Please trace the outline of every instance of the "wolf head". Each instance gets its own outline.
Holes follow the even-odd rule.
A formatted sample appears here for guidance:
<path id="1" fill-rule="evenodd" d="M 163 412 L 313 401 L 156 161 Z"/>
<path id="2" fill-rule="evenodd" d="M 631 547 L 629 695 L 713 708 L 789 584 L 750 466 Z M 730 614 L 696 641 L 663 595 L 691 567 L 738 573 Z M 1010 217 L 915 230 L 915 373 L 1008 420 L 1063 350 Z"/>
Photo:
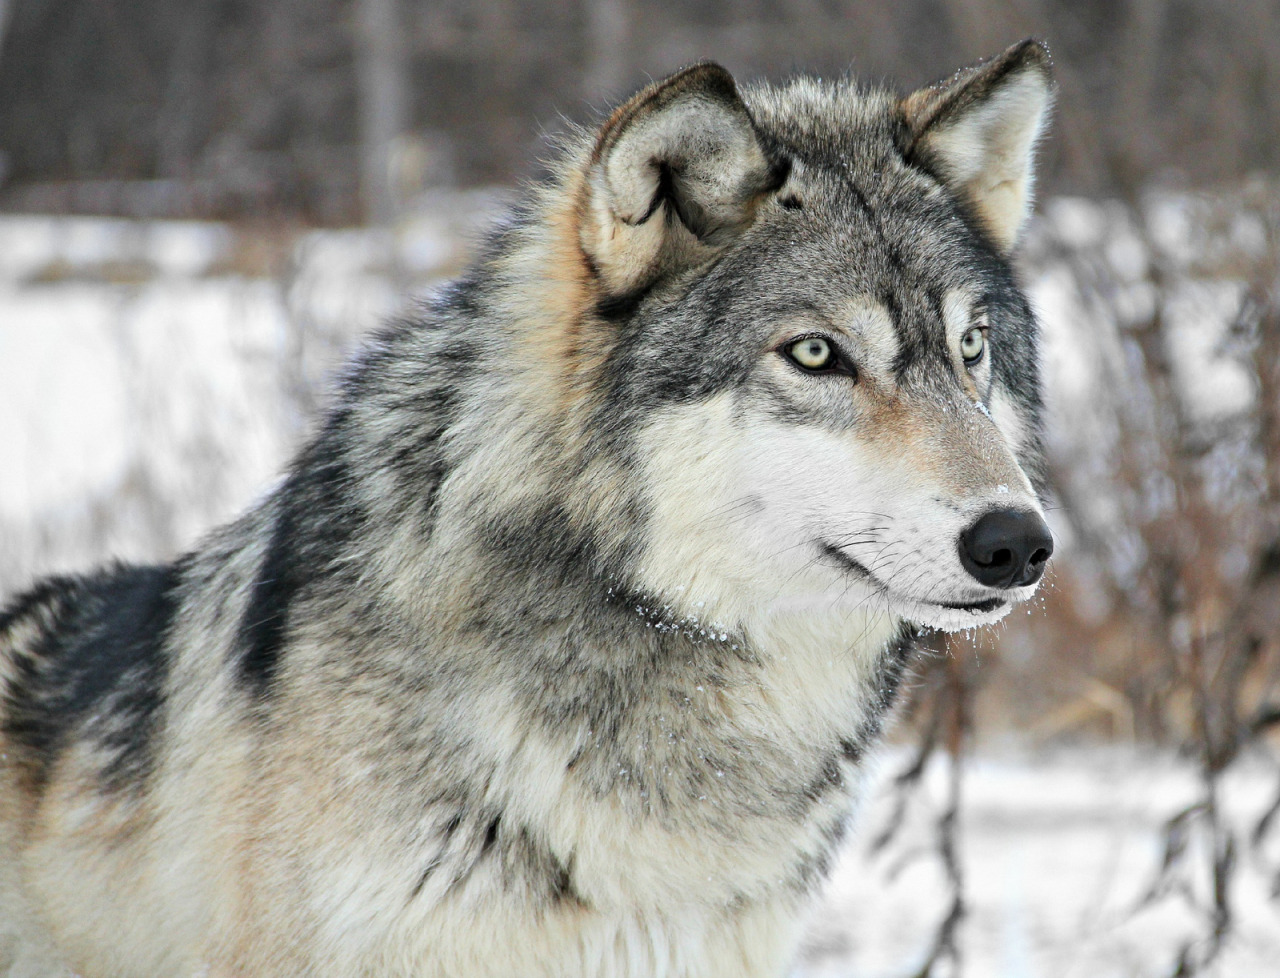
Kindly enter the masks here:
<path id="1" fill-rule="evenodd" d="M 909 96 L 804 78 L 782 86 L 739 87 L 722 67 L 704 62 L 641 90 L 584 140 L 523 222 L 506 232 L 489 264 L 505 291 L 487 298 L 454 291 L 453 305 L 483 304 L 525 324 L 501 358 L 516 408 L 491 409 L 490 422 L 502 429 L 504 486 L 479 493 L 510 512 L 539 504 L 567 534 L 586 526 L 596 543 L 612 532 L 612 574 L 679 614 L 745 628 L 777 616 L 857 619 L 872 615 L 952 630 L 991 622 L 1034 593 L 1053 545 L 1042 515 L 1036 323 L 1008 261 L 1030 205 L 1033 153 L 1053 95 L 1047 51 L 1024 41 L 995 58 Z M 554 416 L 560 435 L 519 438 L 510 432 L 546 425 Z M 549 466 L 567 474 L 554 484 L 537 473 Z"/>

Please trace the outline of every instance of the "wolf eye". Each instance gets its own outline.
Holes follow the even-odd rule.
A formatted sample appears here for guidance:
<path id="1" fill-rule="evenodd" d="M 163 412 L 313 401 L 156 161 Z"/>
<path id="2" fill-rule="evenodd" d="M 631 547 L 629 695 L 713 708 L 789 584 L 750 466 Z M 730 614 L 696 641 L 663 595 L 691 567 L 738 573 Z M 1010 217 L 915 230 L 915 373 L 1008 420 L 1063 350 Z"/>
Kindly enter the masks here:
<path id="1" fill-rule="evenodd" d="M 960 342 L 960 351 L 966 366 L 974 366 L 982 359 L 985 349 L 985 329 L 979 326 L 975 326 L 965 333 Z"/>
<path id="2" fill-rule="evenodd" d="M 818 336 L 810 336 L 794 341 L 785 347 L 785 352 L 789 359 L 807 371 L 826 371 L 835 368 L 838 361 L 832 346 L 825 338 Z"/>

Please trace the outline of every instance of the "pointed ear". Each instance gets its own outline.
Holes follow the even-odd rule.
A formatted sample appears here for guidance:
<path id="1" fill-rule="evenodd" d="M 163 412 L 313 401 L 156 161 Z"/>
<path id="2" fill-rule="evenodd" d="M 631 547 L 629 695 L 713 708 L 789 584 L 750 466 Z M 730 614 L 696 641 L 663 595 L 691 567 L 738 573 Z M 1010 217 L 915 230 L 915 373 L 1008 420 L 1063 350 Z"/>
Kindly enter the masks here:
<path id="1" fill-rule="evenodd" d="M 601 278 L 605 290 L 614 295 L 634 294 L 671 272 L 705 261 L 727 245 L 751 223 L 760 200 L 785 180 L 786 164 L 768 152 L 730 74 L 719 65 L 701 62 L 648 87 L 615 111 L 601 130 L 589 162 L 580 236 L 581 247 Z"/>
<path id="2" fill-rule="evenodd" d="M 1013 46 L 994 59 L 961 71 L 954 77 L 904 98 L 902 107 L 908 127 L 911 153 L 919 158 L 956 191 L 1002 254 L 1010 252 L 1029 211 L 1032 197 L 1034 152 L 1052 102 L 1053 88 L 1049 50 L 1039 41 L 1027 40 Z"/>

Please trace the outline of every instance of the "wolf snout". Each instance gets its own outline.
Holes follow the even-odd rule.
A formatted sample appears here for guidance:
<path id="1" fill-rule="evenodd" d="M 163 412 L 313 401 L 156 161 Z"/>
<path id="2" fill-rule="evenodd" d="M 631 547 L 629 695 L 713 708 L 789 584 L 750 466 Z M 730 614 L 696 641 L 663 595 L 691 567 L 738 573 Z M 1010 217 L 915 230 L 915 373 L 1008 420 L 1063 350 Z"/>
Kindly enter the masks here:
<path id="1" fill-rule="evenodd" d="M 1038 581 L 1053 550 L 1053 540 L 1048 527 L 1038 515 L 1025 511 L 1005 509 L 987 512 L 960 535 L 959 552 L 962 564 L 971 575 L 987 587 L 1012 588 L 1030 585 Z"/>

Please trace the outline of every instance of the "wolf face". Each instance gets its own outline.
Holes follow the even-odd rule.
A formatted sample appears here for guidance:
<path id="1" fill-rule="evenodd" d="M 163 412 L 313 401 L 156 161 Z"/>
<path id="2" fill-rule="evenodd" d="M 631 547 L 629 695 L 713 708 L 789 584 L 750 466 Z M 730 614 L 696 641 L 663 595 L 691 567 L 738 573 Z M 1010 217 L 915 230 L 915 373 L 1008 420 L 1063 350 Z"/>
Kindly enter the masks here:
<path id="1" fill-rule="evenodd" d="M 609 204 L 595 245 L 606 289 L 631 295 L 611 367 L 613 412 L 621 426 L 635 416 L 653 514 L 642 583 L 688 616 L 765 628 L 779 617 L 899 617 L 952 630 L 992 622 L 1033 593 L 1053 548 L 1036 493 L 1040 469 L 1035 320 L 1005 260 L 1029 205 L 1031 153 L 1051 96 L 1044 49 L 1027 43 L 941 87 L 892 106 L 853 87 L 800 81 L 783 88 L 747 90 L 739 101 L 719 70 L 701 65 L 660 84 L 617 113 L 599 142 L 591 195 L 593 214 Z"/>

